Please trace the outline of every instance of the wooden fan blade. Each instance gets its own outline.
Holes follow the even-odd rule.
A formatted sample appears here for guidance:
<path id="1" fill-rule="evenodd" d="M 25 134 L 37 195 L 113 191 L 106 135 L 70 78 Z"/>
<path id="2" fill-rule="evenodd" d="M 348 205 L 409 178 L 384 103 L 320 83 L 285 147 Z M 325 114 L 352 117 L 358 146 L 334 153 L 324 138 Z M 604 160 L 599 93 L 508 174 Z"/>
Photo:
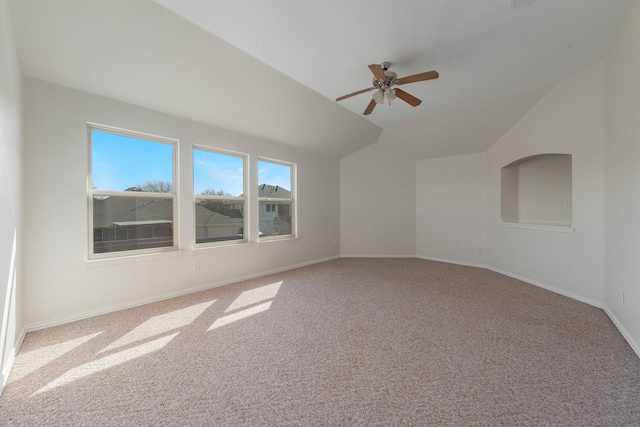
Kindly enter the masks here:
<path id="1" fill-rule="evenodd" d="M 380 80 L 384 81 L 387 77 L 384 71 L 384 70 L 380 64 L 372 64 L 367 66 L 369 67 L 369 68 L 373 74 L 376 79 L 376 80 Z"/>
<path id="2" fill-rule="evenodd" d="M 376 88 L 372 87 L 371 87 L 366 89 L 365 89 L 348 94 L 340 97 L 336 99 L 336 102 L 340 101 L 353 96 L 358 95 L 362 93 L 370 91 Z"/>
<path id="3" fill-rule="evenodd" d="M 372 99 L 367 107 L 364 112 L 363 115 L 368 115 L 372 112 L 376 105 L 376 104 L 375 100 Z"/>
<path id="4" fill-rule="evenodd" d="M 420 105 L 422 101 L 421 100 L 398 88 L 396 88 L 395 91 L 395 95 L 399 98 L 406 102 L 414 107 Z"/>
<path id="5" fill-rule="evenodd" d="M 399 85 L 427 80 L 436 79 L 439 77 L 439 73 L 434 70 L 409 76 L 403 77 L 397 80 L 395 84 L 400 84 Z"/>

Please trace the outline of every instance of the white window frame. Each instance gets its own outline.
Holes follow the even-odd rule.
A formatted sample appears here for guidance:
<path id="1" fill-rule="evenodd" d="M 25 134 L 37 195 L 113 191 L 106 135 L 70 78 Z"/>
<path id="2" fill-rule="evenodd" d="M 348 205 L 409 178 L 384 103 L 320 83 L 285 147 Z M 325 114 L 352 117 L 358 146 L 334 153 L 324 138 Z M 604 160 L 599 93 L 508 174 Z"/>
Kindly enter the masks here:
<path id="1" fill-rule="evenodd" d="M 290 167 L 290 179 L 291 187 L 290 191 L 291 197 L 287 199 L 281 198 L 258 197 L 258 213 L 259 211 L 259 206 L 261 202 L 273 203 L 277 205 L 278 203 L 287 202 L 291 204 L 291 233 L 287 234 L 271 236 L 258 236 L 258 242 L 264 242 L 295 239 L 298 238 L 297 222 L 297 164 L 275 159 L 263 157 L 258 157 L 257 161 L 258 169 L 260 162 L 266 162 Z M 260 179 L 258 171 L 258 180 Z"/>
<path id="2" fill-rule="evenodd" d="M 87 122 L 87 135 L 89 144 L 88 157 L 87 195 L 88 243 L 88 260 L 109 259 L 176 251 L 179 249 L 179 228 L 178 207 L 179 203 L 177 190 L 178 186 L 178 148 L 179 140 L 110 126 Z M 103 190 L 93 188 L 92 171 L 93 148 L 92 135 L 93 130 L 102 132 L 164 144 L 172 145 L 172 193 L 137 192 L 127 191 Z M 93 205 L 94 196 L 141 197 L 163 198 L 172 200 L 172 217 L 173 245 L 162 247 L 109 252 L 94 254 Z"/>
<path id="3" fill-rule="evenodd" d="M 194 176 L 192 177 L 194 185 L 194 191 L 192 203 L 193 211 L 193 248 L 199 248 L 236 245 L 241 244 L 245 244 L 249 242 L 249 227 L 250 210 L 248 202 L 249 160 L 248 154 L 200 145 L 193 145 L 191 155 L 192 166 L 194 163 L 194 151 L 197 150 L 223 155 L 242 158 L 243 164 L 243 197 L 204 195 L 195 195 L 195 167 L 193 167 Z M 217 200 L 230 201 L 228 200 L 243 202 L 243 239 L 238 239 L 225 241 L 198 243 L 196 242 L 197 238 L 196 206 L 196 199 Z"/>

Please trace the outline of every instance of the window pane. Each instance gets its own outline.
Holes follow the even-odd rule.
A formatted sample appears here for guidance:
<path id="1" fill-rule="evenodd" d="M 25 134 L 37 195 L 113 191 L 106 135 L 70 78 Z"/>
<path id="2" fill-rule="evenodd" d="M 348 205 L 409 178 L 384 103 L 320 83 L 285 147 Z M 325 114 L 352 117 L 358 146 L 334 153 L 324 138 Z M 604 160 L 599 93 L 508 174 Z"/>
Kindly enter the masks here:
<path id="1" fill-rule="evenodd" d="M 195 207 L 196 227 L 196 243 L 201 243 L 216 242 L 234 240 L 242 240 L 244 232 L 244 201 L 232 200 L 226 200 L 196 199 Z"/>
<path id="2" fill-rule="evenodd" d="M 238 197 L 243 195 L 244 191 L 243 185 L 244 173 L 243 169 L 244 165 L 244 161 L 243 157 L 211 152 L 203 150 L 194 149 L 194 191 L 196 195 L 208 195 L 231 196 Z"/>
<path id="3" fill-rule="evenodd" d="M 286 235 L 292 234 L 291 202 L 286 202 L 270 203 L 260 201 L 259 206 L 259 229 L 261 237 L 271 236 Z"/>
<path id="4" fill-rule="evenodd" d="M 93 196 L 93 221 L 94 253 L 114 252 L 173 246 L 173 199 L 147 197 Z"/>
<path id="5" fill-rule="evenodd" d="M 92 129 L 91 135 L 92 184 L 94 189 L 117 191 L 136 190 L 165 193 L 172 193 L 173 183 L 173 144 L 157 142 L 122 135 L 114 134 Z"/>
<path id="6" fill-rule="evenodd" d="M 291 199 L 291 191 L 292 187 L 291 182 L 291 174 L 292 166 L 279 164 L 265 161 L 258 161 L 258 176 L 259 180 L 258 197 L 273 198 Z"/>

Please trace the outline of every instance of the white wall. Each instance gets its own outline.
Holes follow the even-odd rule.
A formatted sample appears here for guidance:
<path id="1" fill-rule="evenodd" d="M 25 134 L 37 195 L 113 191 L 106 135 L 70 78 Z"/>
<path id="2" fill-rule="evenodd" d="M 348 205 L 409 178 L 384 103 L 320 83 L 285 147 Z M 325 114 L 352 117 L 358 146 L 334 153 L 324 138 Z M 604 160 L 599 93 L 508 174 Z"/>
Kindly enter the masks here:
<path id="1" fill-rule="evenodd" d="M 32 79 L 25 79 L 25 156 L 28 160 L 25 166 L 26 193 L 30 194 L 25 204 L 26 263 L 25 322 L 28 328 L 42 326 L 197 288 L 338 256 L 339 224 L 339 163 L 337 159 L 326 158 L 286 146 L 200 124 L 129 104 Z M 86 186 L 88 167 L 87 121 L 179 139 L 179 241 L 181 256 L 159 256 L 139 257 L 128 261 L 87 262 L 87 207 Z M 285 242 L 254 243 L 240 247 L 192 251 L 193 237 L 191 143 L 248 153 L 252 161 L 250 188 L 257 188 L 256 159 L 261 156 L 297 163 L 298 189 L 299 239 Z M 192 271 L 192 262 L 200 260 L 200 270 Z M 252 207 L 257 213 L 257 200 Z"/>
<path id="2" fill-rule="evenodd" d="M 381 208 L 384 200 L 390 200 L 394 206 L 411 197 L 409 193 L 395 190 L 408 183 L 412 162 L 417 162 L 415 171 L 416 223 L 416 256 L 463 264 L 480 265 L 604 308 L 636 352 L 640 353 L 640 247 L 640 116 L 640 0 L 629 15 L 608 58 L 557 85 L 509 130 L 485 153 L 423 160 L 400 157 L 385 144 L 378 143 L 341 160 L 341 254 L 391 255 L 410 252 L 408 246 L 397 247 L 410 240 L 407 227 L 396 228 L 396 216 Z M 576 232 L 564 233 L 500 225 L 501 168 L 519 159 L 545 153 L 563 153 L 572 155 L 572 222 Z M 371 232 L 382 229 L 398 231 L 399 238 L 389 232 L 379 236 Z M 478 252 L 483 246 L 486 250 L 484 256 Z"/>
<path id="3" fill-rule="evenodd" d="M 640 146 L 640 1 L 636 3 L 621 29 L 617 40 L 606 60 L 605 73 L 606 100 L 605 104 L 606 142 L 606 178 L 605 182 L 606 198 L 605 220 L 606 234 L 606 269 L 604 299 L 610 313 L 629 341 L 633 343 L 636 352 L 640 355 L 640 261 Z"/>
<path id="4" fill-rule="evenodd" d="M 472 265 L 484 265 L 486 261 L 486 214 L 487 182 L 487 157 L 485 153 L 418 161 L 416 175 L 416 253 L 418 257 Z"/>
<path id="5" fill-rule="evenodd" d="M 571 200 L 572 196 L 572 160 L 570 155 L 564 154 L 546 154 L 538 156 L 530 157 L 509 166 L 501 168 L 501 217 L 503 221 L 545 225 L 571 226 L 572 222 Z"/>
<path id="6" fill-rule="evenodd" d="M 603 306 L 604 256 L 604 63 L 599 63 L 557 85 L 547 94 L 485 153 L 426 160 L 408 157 L 393 151 L 390 145 L 379 142 L 341 160 L 341 256 L 416 256 L 487 267 L 599 306 Z M 572 203 L 574 234 L 500 226 L 501 168 L 517 160 L 530 156 L 548 153 L 572 154 Z M 412 196 L 416 199 L 414 228 L 401 219 L 409 219 L 408 211 L 399 207 L 405 206 L 410 209 Z"/>
<path id="7" fill-rule="evenodd" d="M 0 184 L 0 314 L 0 392 L 5 382 L 9 369 L 22 336 L 23 325 L 21 300 L 22 296 L 22 270 L 20 266 L 22 246 L 21 237 L 22 187 L 22 80 L 9 0 L 0 0 Z"/>
<path id="8" fill-rule="evenodd" d="M 340 250 L 342 256 L 366 256 L 413 257 L 415 253 L 415 212 L 416 207 L 415 200 L 416 191 L 415 182 L 416 161 L 412 157 L 376 143 L 342 159 L 340 165 Z"/>
<path id="9" fill-rule="evenodd" d="M 557 85 L 488 151 L 488 219 L 487 225 L 488 267 L 555 290 L 561 293 L 601 306 L 603 301 L 604 255 L 604 63 L 599 63 Z M 573 185 L 573 234 L 500 226 L 501 168 L 521 158 L 544 153 L 563 153 L 572 155 Z"/>

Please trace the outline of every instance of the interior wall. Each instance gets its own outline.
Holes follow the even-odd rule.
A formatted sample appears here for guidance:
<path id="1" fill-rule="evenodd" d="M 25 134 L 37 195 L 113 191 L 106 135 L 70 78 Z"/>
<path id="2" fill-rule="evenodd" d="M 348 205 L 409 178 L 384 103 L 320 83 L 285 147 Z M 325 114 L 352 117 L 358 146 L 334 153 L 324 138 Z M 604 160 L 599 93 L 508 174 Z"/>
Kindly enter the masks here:
<path id="1" fill-rule="evenodd" d="M 629 341 L 633 343 L 636 353 L 640 355 L 640 260 L 640 221 L 640 118 L 640 26 L 640 2 L 637 2 L 622 27 L 617 39 L 605 63 L 606 106 L 605 111 L 606 135 L 606 178 L 605 182 L 606 198 L 605 221 L 606 232 L 605 261 L 606 269 L 604 297 L 608 310 Z"/>
<path id="2" fill-rule="evenodd" d="M 603 302 L 604 252 L 604 63 L 599 63 L 557 85 L 488 151 L 488 215 L 487 219 L 488 247 L 487 264 L 491 268 L 590 303 L 601 306 Z M 574 233 L 561 233 L 538 229 L 508 227 L 500 224 L 501 168 L 519 159 L 544 153 L 563 153 L 572 155 L 573 209 L 573 221 Z"/>
<path id="3" fill-rule="evenodd" d="M 22 204 L 22 81 L 20 65 L 14 33 L 11 8 L 9 0 L 0 0 L 0 65 L 0 248 L 0 306 L 2 315 L 0 321 L 0 392 L 5 382 L 22 335 L 23 326 L 22 303 L 22 271 L 21 267 L 22 237 L 21 226 Z"/>
<path id="4" fill-rule="evenodd" d="M 417 161 L 416 173 L 416 256 L 423 258 L 473 265 L 486 265 L 486 237 L 487 157 L 486 153 Z"/>
<path id="5" fill-rule="evenodd" d="M 152 299 L 184 292 L 213 284 L 219 284 L 338 256 L 339 224 L 339 161 L 272 142 L 223 130 L 103 97 L 28 78 L 25 82 L 25 155 L 28 160 L 25 166 L 26 193 L 31 195 L 25 202 L 26 251 L 30 268 L 25 271 L 25 322 L 28 328 L 39 327 Z M 181 252 L 116 260 L 87 262 L 87 201 L 88 147 L 86 121 L 178 139 L 179 195 L 179 243 Z M 256 243 L 223 248 L 193 250 L 192 144 L 232 150 L 249 154 L 251 159 L 250 188 L 257 188 L 256 159 L 260 156 L 296 163 L 298 180 L 298 240 Z M 200 270 L 192 270 L 193 261 L 200 261 Z M 257 210 L 257 201 L 252 201 L 252 209 Z"/>
<path id="6" fill-rule="evenodd" d="M 567 226 L 571 226 L 572 220 L 571 200 L 572 194 L 572 161 L 571 156 L 562 154 L 549 154 L 530 158 L 518 164 L 518 222 Z"/>
<path id="7" fill-rule="evenodd" d="M 416 237 L 415 231 L 416 205 L 415 201 L 416 191 L 415 179 L 416 163 L 413 157 L 376 143 L 340 160 L 340 250 L 342 256 L 369 256 L 414 257 Z"/>
<path id="8" fill-rule="evenodd" d="M 503 167 L 501 171 L 501 221 L 518 223 L 520 218 L 519 209 L 520 202 L 519 199 L 519 167 L 516 165 L 509 167 Z"/>

